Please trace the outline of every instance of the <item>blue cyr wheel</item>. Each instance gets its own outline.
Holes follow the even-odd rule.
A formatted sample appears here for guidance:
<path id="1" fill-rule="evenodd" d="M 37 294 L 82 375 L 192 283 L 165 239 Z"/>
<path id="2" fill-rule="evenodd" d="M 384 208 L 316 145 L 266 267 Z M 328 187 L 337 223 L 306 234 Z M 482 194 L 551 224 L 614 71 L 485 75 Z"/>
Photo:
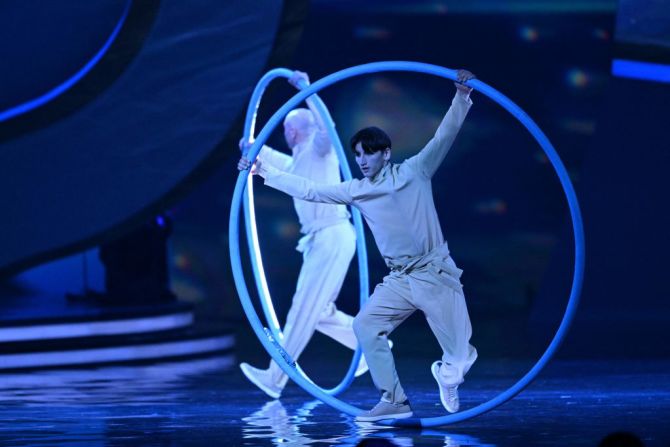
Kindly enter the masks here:
<path id="1" fill-rule="evenodd" d="M 265 276 L 256 224 L 253 188 L 253 176 L 249 175 L 246 184 L 246 193 L 244 197 L 244 213 L 247 239 L 256 287 L 268 327 L 265 331 L 279 344 L 283 339 L 283 334 L 276 315 Z M 272 70 L 265 74 L 257 84 L 251 97 L 246 114 L 243 138 L 247 141 L 253 141 L 253 135 L 256 123 L 257 111 L 266 87 L 276 78 L 289 78 L 294 73 L 290 70 L 280 68 Z M 367 254 L 362 218 L 358 209 L 351 209 L 356 235 L 356 247 L 359 271 L 360 308 L 367 302 L 369 292 L 368 285 Z M 352 177 L 343 148 L 328 109 L 318 96 L 313 96 L 316 108 L 322 119 L 339 160 L 342 177 L 349 181 Z M 339 384 L 330 389 L 321 389 L 327 394 L 336 395 L 347 389 L 353 380 L 361 355 L 360 348 L 355 350 L 352 360 L 345 376 Z M 306 379 L 312 382 L 296 363 L 296 370 Z M 301 84 L 300 89 L 308 86 Z"/>
<path id="2" fill-rule="evenodd" d="M 426 418 L 415 418 L 380 421 L 379 423 L 397 426 L 430 427 L 445 425 L 466 420 L 489 411 L 514 397 L 532 382 L 553 356 L 563 340 L 575 315 L 582 286 L 585 254 L 582 218 L 575 192 L 567 172 L 556 151 L 542 131 L 524 111 L 501 93 L 479 80 L 470 80 L 466 84 L 493 100 L 513 115 L 531 134 L 541 147 L 550 161 L 559 179 L 567 200 L 572 220 L 575 246 L 575 259 L 571 291 L 563 317 L 555 335 L 546 350 L 530 370 L 513 385 L 492 399 L 474 407 L 458 413 Z M 241 263 L 239 241 L 240 212 L 248 171 L 244 171 L 239 174 L 232 199 L 229 226 L 229 244 L 231 263 L 235 282 L 244 311 L 254 331 L 267 351 L 293 381 L 314 397 L 339 410 L 353 416 L 360 414 L 363 410 L 346 403 L 325 392 L 309 381 L 296 369 L 295 364 L 268 337 L 250 299 L 249 293 L 245 282 Z M 456 71 L 425 63 L 399 61 L 389 61 L 366 64 L 345 69 L 324 77 L 290 98 L 268 121 L 249 150 L 248 159 L 253 162 L 264 143 L 286 114 L 309 96 L 337 82 L 360 75 L 383 72 L 413 72 L 429 74 L 456 81 Z"/>

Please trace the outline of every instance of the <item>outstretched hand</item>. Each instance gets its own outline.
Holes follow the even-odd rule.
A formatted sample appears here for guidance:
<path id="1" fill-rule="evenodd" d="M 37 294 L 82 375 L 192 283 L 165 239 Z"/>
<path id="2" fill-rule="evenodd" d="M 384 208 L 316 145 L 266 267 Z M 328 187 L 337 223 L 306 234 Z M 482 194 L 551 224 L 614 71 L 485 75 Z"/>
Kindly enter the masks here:
<path id="1" fill-rule="evenodd" d="M 467 70 L 463 69 L 459 69 L 457 72 L 457 79 L 455 85 L 458 90 L 463 93 L 469 94 L 473 89 L 463 84 L 471 79 L 475 79 L 476 77 L 474 74 Z"/>
<path id="2" fill-rule="evenodd" d="M 243 171 L 251 168 L 251 174 L 258 174 L 261 166 L 261 160 L 257 159 L 253 166 L 250 161 L 243 155 L 239 160 L 237 166 L 238 170 Z"/>
<path id="3" fill-rule="evenodd" d="M 289 83 L 296 88 L 301 88 L 299 84 L 302 80 L 308 87 L 310 84 L 310 82 L 308 74 L 304 72 L 295 70 L 292 74 L 288 80 Z"/>
<path id="4" fill-rule="evenodd" d="M 247 153 L 249 148 L 252 146 L 253 142 L 248 140 L 244 137 L 242 137 L 239 142 L 239 146 L 240 150 L 243 154 Z"/>

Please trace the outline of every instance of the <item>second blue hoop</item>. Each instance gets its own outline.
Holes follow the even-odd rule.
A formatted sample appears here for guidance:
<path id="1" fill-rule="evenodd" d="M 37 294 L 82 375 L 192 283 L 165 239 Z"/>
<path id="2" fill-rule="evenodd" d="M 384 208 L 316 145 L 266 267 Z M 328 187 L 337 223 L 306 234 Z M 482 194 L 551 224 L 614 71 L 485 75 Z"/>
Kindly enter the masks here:
<path id="1" fill-rule="evenodd" d="M 269 331 L 274 340 L 280 342 L 284 337 L 274 309 L 270 292 L 267 284 L 258 237 L 256 224 L 253 187 L 253 177 L 249 175 L 246 184 L 246 193 L 244 197 L 244 213 L 247 239 L 256 287 Z M 268 72 L 258 82 L 251 97 L 246 113 L 243 138 L 247 141 L 252 141 L 256 123 L 257 113 L 264 91 L 271 82 L 278 78 L 290 78 L 293 72 L 282 67 Z M 369 285 L 367 263 L 367 253 L 362 218 L 358 209 L 351 209 L 356 235 L 356 245 L 359 274 L 359 300 L 361 308 L 367 301 L 369 292 Z M 325 125 L 338 157 L 342 176 L 346 181 L 352 178 L 345 154 L 328 109 L 318 95 L 313 95 L 314 103 Z M 347 372 L 339 384 L 330 389 L 322 389 L 326 394 L 336 395 L 348 388 L 354 378 L 356 369 L 362 354 L 360 349 L 356 349 Z M 310 380 L 301 368 L 296 364 L 297 370 L 306 380 Z M 301 88 L 308 87 L 301 84 Z"/>

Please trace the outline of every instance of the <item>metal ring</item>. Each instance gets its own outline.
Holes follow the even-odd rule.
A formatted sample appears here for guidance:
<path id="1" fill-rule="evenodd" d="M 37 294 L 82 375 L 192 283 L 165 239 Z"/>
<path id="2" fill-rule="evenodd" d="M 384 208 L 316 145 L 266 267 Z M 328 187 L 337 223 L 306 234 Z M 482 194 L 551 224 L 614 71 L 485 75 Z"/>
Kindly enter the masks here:
<path id="1" fill-rule="evenodd" d="M 244 207 L 247 239 L 254 278 L 265 318 L 274 339 L 280 341 L 284 338 L 275 312 L 265 275 L 257 232 L 253 191 L 253 176 L 249 175 L 246 184 L 246 193 L 244 197 Z M 278 78 L 290 78 L 293 72 L 284 68 L 278 68 L 268 72 L 258 82 L 250 99 L 245 119 L 243 138 L 251 142 L 256 126 L 257 110 L 261 102 L 264 91 L 271 82 Z M 367 258 L 364 229 L 361 215 L 357 209 L 351 209 L 356 235 L 356 244 L 359 273 L 360 304 L 361 309 L 367 301 L 369 293 L 369 286 Z M 317 95 L 313 95 L 314 104 L 324 123 L 339 160 L 341 174 L 345 180 L 350 180 L 352 177 L 342 145 L 327 107 Z M 347 389 L 355 377 L 355 373 L 362 354 L 361 349 L 356 348 L 349 367 L 340 383 L 331 389 L 321 389 L 327 394 L 336 395 Z M 296 365 L 298 371 L 305 379 L 310 380 L 300 367 Z M 308 85 L 300 85 L 301 90 Z"/>
<path id="2" fill-rule="evenodd" d="M 389 420 L 380 422 L 388 425 L 429 427 L 445 425 L 466 420 L 489 411 L 514 397 L 532 382 L 552 357 L 565 337 L 576 312 L 583 280 L 585 254 L 583 224 L 577 198 L 568 174 L 556 151 L 542 131 L 524 111 L 501 93 L 481 81 L 474 79 L 465 83 L 498 103 L 520 121 L 537 141 L 549 159 L 559 179 L 567 200 L 572 220 L 575 246 L 575 259 L 571 292 L 560 326 L 544 353 L 531 369 L 519 380 L 509 388 L 492 399 L 477 406 L 458 413 L 438 417 Z M 239 250 L 239 211 L 242 194 L 248 172 L 244 171 L 239 174 L 232 199 L 229 226 L 229 247 L 234 279 L 244 311 L 263 346 L 290 378 L 313 396 L 327 404 L 352 416 L 360 414 L 362 410 L 325 393 L 306 380 L 292 367 L 264 334 L 261 323 L 252 305 L 243 275 Z M 382 72 L 412 72 L 423 73 L 456 80 L 456 71 L 434 65 L 416 62 L 390 61 L 366 64 L 345 69 L 324 77 L 290 98 L 269 120 L 250 149 L 248 158 L 253 162 L 263 144 L 284 116 L 306 98 L 322 89 L 345 79 L 366 74 Z"/>

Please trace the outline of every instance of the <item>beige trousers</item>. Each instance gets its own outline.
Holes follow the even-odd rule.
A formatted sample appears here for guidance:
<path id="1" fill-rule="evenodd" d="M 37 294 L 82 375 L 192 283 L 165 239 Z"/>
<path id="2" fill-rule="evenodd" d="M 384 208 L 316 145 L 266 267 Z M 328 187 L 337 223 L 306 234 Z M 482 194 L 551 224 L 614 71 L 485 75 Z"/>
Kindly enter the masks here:
<path id="1" fill-rule="evenodd" d="M 303 252 L 303 261 L 296 288 L 283 332 L 284 338 L 281 343 L 286 352 L 296 361 L 304 350 L 316 329 L 354 351 L 358 345 L 353 329 L 353 317 L 338 310 L 334 303 L 337 298 L 355 251 L 355 230 L 349 221 L 343 221 L 338 224 L 324 228 L 306 236 L 301 240 L 298 249 Z M 271 360 L 269 370 L 276 385 L 282 387 L 286 384 L 288 377 L 275 362 Z"/>
<path id="2" fill-rule="evenodd" d="M 476 350 L 469 342 L 472 330 L 465 300 L 459 278 L 461 273 L 449 256 L 446 244 L 420 259 L 414 259 L 409 265 L 391 272 L 376 288 L 367 305 L 355 318 L 354 329 L 368 364 L 373 382 L 382 395 L 382 399 L 394 403 L 404 402 L 407 398 L 398 378 L 392 353 L 388 345 L 387 336 L 417 309 L 422 310 L 443 351 L 442 359 L 443 363 L 440 371 L 445 383 L 459 384 L 478 356 Z"/>

